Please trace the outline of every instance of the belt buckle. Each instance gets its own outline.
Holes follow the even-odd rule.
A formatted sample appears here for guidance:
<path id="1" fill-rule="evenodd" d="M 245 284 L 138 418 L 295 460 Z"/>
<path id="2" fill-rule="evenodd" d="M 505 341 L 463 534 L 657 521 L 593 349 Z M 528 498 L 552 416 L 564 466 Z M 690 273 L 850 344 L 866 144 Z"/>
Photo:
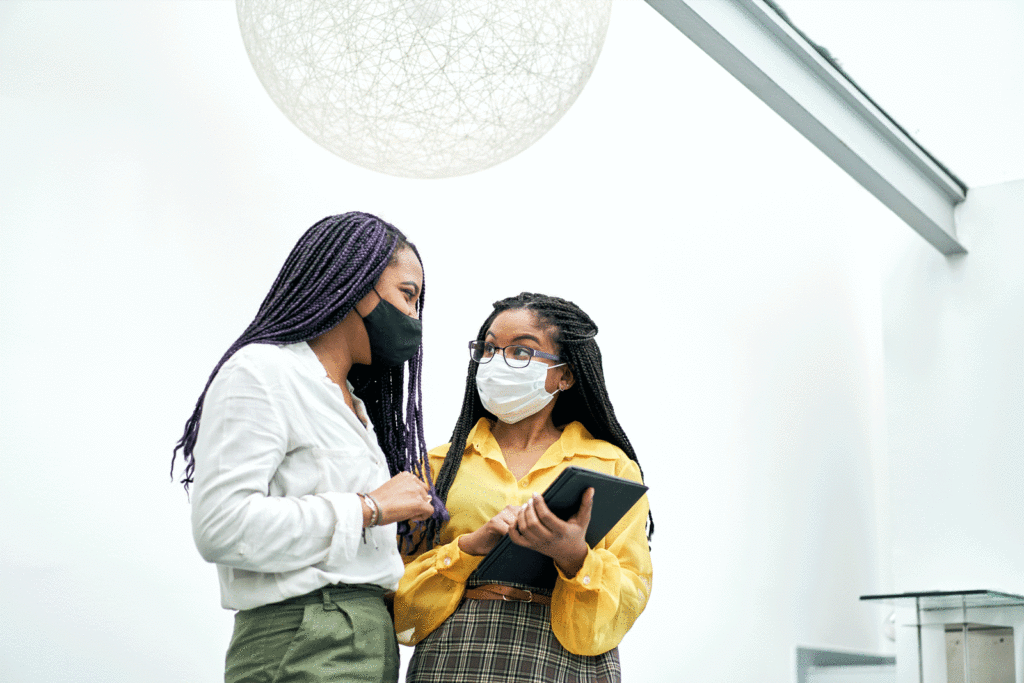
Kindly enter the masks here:
<path id="1" fill-rule="evenodd" d="M 529 603 L 533 601 L 533 595 L 531 591 L 527 590 L 522 590 L 522 592 L 526 593 L 528 597 L 524 599 L 520 598 L 511 598 L 507 595 L 503 593 L 502 596 L 503 600 L 509 602 L 518 602 Z"/>

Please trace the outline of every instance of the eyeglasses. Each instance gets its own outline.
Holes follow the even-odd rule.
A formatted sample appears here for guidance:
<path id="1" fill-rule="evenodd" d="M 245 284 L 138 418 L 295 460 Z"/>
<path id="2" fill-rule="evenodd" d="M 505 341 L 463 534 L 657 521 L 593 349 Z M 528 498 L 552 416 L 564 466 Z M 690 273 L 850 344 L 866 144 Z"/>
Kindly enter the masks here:
<path id="1" fill-rule="evenodd" d="M 539 351 L 523 345 L 511 345 L 504 347 L 497 347 L 493 343 L 473 340 L 469 342 L 470 357 L 476 363 L 485 364 L 491 361 L 497 351 L 501 351 L 506 364 L 513 368 L 525 368 L 535 356 L 555 361 L 561 360 L 559 356 Z"/>

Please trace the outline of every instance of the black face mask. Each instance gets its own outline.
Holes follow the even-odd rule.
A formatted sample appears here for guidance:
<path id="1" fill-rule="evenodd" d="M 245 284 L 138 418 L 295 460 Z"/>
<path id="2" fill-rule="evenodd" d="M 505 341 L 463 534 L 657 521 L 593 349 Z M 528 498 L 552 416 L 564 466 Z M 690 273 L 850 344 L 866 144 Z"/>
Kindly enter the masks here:
<path id="1" fill-rule="evenodd" d="M 389 302 L 382 298 L 370 313 L 362 318 L 368 335 L 373 365 L 397 366 L 414 357 L 422 340 L 422 326 L 420 320 L 404 314 Z"/>

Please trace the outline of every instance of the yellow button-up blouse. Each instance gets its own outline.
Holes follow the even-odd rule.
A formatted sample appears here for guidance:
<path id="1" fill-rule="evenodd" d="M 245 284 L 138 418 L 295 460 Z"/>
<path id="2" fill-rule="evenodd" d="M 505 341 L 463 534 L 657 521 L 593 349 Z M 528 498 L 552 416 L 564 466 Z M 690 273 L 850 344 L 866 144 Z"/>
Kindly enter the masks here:
<path id="1" fill-rule="evenodd" d="M 481 419 L 470 433 L 461 466 L 449 492 L 447 506 L 452 518 L 442 531 L 441 544 L 417 556 L 405 558 L 406 568 L 395 597 L 395 623 L 399 641 L 410 646 L 425 638 L 456 610 L 462 599 L 468 577 L 484 558 L 461 552 L 458 538 L 479 528 L 507 505 L 525 505 L 534 491 L 542 493 L 566 466 L 573 465 L 641 482 L 640 468 L 613 444 L 593 438 L 579 421 L 566 426 L 560 438 L 549 448 L 525 476 L 517 481 L 507 466 L 487 419 Z M 560 644 L 574 654 L 597 655 L 616 647 L 647 604 L 652 584 L 652 567 L 645 527 L 649 507 L 645 495 L 588 554 L 580 571 L 572 578 L 559 571 L 552 597 L 552 629 Z M 436 478 L 448 449 L 448 444 L 430 451 L 430 466 Z"/>

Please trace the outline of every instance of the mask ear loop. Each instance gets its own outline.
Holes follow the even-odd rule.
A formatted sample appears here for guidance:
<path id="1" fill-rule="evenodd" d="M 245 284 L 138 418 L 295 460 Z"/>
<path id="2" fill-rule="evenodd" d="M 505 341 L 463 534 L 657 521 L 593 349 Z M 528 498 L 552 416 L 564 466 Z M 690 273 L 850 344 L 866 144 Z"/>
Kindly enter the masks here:
<path id="1" fill-rule="evenodd" d="M 567 386 L 562 382 L 560 382 L 559 386 L 552 394 L 559 392 L 563 393 L 568 390 L 572 386 Z M 567 361 L 553 366 L 549 366 L 548 370 L 568 365 Z"/>
<path id="2" fill-rule="evenodd" d="M 557 393 L 563 392 L 569 387 L 563 387 L 561 383 L 554 391 L 550 393 L 552 396 Z M 556 365 L 550 366 L 547 369 L 547 371 L 560 367 L 568 365 L 568 362 L 563 362 Z"/>
<path id="3" fill-rule="evenodd" d="M 372 291 L 378 295 L 378 301 L 367 315 L 371 314 L 380 304 L 384 299 L 377 290 L 376 291 L 375 282 L 371 287 Z M 363 316 L 358 310 L 356 306 L 353 306 L 352 310 L 354 310 L 361 319 L 365 320 L 366 316 Z"/>

